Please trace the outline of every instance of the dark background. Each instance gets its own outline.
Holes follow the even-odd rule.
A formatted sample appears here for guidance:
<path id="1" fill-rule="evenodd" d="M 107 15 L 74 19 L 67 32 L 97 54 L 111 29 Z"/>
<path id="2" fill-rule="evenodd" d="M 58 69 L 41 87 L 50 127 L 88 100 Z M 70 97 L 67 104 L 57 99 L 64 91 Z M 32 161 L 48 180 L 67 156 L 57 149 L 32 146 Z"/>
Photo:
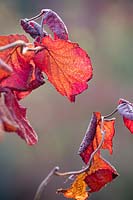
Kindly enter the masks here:
<path id="1" fill-rule="evenodd" d="M 42 8 L 48 8 L 52 9 L 59 14 L 64 21 L 69 31 L 70 40 L 77 42 L 87 51 L 92 60 L 94 71 L 94 75 L 93 79 L 89 84 L 89 88 L 83 94 L 78 96 L 75 104 L 71 103 L 64 97 L 57 93 L 53 87 L 48 82 L 23 100 L 22 104 L 28 108 L 28 117 L 39 137 L 39 141 L 37 145 L 29 146 L 14 133 L 1 133 L 0 154 L 0 200 L 32 200 L 38 186 L 42 180 L 54 166 L 59 165 L 62 171 L 66 171 L 81 168 L 83 163 L 77 153 L 78 149 L 87 127 L 92 111 L 101 111 L 103 115 L 111 112 L 115 107 L 120 97 L 125 98 L 133 102 L 133 22 L 133 1 L 123 0 L 103 0 L 99 1 L 93 0 L 53 0 L 35 0 L 0 0 L 0 34 L 24 33 L 19 24 L 19 19 L 31 17 L 39 13 Z M 122 119 L 116 114 L 116 131 L 114 141 L 114 152 L 111 157 L 108 152 L 104 152 L 103 156 L 111 162 L 117 169 L 120 175 L 115 181 L 99 192 L 94 194 L 89 198 L 92 200 L 114 199 L 121 200 L 133 200 L 133 137 L 123 125 Z M 56 194 L 56 189 L 62 187 L 67 187 L 69 182 L 65 184 L 65 178 L 54 177 L 45 189 L 42 199 L 53 200 L 61 200 L 66 199 L 62 196 Z"/>

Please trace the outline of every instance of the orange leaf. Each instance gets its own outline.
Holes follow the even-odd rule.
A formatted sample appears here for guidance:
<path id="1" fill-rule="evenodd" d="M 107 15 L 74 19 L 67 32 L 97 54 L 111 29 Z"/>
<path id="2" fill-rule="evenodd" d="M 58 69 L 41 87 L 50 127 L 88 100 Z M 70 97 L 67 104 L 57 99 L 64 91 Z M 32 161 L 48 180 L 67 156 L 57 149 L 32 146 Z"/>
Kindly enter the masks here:
<path id="1" fill-rule="evenodd" d="M 85 173 L 89 174 L 85 177 L 85 182 L 86 182 L 90 189 L 90 192 L 94 192 L 98 191 L 108 183 L 112 181 L 112 180 L 118 176 L 118 174 L 114 167 L 108 162 L 102 158 L 97 154 L 94 157 L 93 162 L 88 172 Z"/>
<path id="2" fill-rule="evenodd" d="M 87 185 L 84 180 L 86 176 L 86 173 L 81 173 L 83 174 L 78 175 L 72 184 L 70 188 L 66 189 L 60 189 L 59 188 L 58 193 L 63 193 L 65 197 L 70 198 L 72 198 L 76 200 L 86 200 L 88 197 L 88 192 L 86 190 Z"/>
<path id="3" fill-rule="evenodd" d="M 8 77 L 12 72 L 12 68 L 1 59 L 0 60 L 0 82 L 4 79 Z"/>
<path id="4" fill-rule="evenodd" d="M 37 43 L 36 41 L 36 45 L 40 45 L 44 47 L 44 49 L 40 51 L 35 55 L 34 60 L 35 64 L 43 71 L 45 72 L 48 78 L 48 79 L 61 94 L 68 97 L 70 101 L 75 101 L 75 97 L 78 93 L 79 94 L 85 90 L 88 86 L 86 82 L 92 78 L 92 67 L 90 59 L 86 52 L 81 48 L 79 46 L 77 43 L 72 43 L 72 42 L 59 39 L 54 40 L 49 36 L 47 36 L 42 39 L 41 43 Z"/>
<path id="5" fill-rule="evenodd" d="M 79 150 L 78 154 L 79 153 L 85 163 L 87 164 L 93 151 L 95 151 L 100 143 L 102 138 L 101 129 L 101 114 L 98 112 L 94 112 L 96 113 L 93 113 L 89 126 L 81 144 Z M 103 128 L 105 132 L 105 136 L 104 141 L 101 147 L 103 149 L 108 149 L 112 155 L 112 140 L 115 132 L 114 125 L 115 121 L 113 120 L 107 120 L 109 121 L 104 120 L 104 123 Z"/>

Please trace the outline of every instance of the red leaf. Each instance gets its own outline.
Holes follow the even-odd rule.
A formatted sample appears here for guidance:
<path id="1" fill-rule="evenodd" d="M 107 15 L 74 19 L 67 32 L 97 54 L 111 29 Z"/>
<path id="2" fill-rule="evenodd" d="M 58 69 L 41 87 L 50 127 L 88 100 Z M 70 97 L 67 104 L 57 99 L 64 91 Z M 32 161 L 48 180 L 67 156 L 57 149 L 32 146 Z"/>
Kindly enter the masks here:
<path id="1" fill-rule="evenodd" d="M 26 144 L 32 145 L 36 143 L 38 139 L 36 134 L 35 132 L 30 125 L 27 119 L 26 118 L 26 110 L 24 107 L 20 106 L 14 94 L 9 90 L 5 93 L 4 94 L 4 107 L 2 105 L 0 108 L 2 109 L 0 110 L 1 112 L 4 108 L 3 116 L 4 119 L 10 119 L 8 120 L 3 120 L 4 130 L 9 132 L 10 131 L 14 131 L 23 139 L 28 143 Z M 8 122 L 9 120 L 9 124 Z"/>
<path id="2" fill-rule="evenodd" d="M 70 187 L 71 188 L 65 189 L 60 189 L 59 188 L 58 193 L 63 193 L 64 196 L 68 198 L 73 198 L 76 200 L 86 200 L 86 199 L 90 193 L 98 191 L 108 183 L 118 176 L 118 174 L 114 167 L 108 162 L 99 156 L 99 154 L 96 154 L 93 159 L 93 161 L 90 168 L 89 167 L 88 171 L 82 173 L 76 176 L 75 180 L 73 182 Z M 89 188 L 89 193 L 87 190 L 87 185 Z"/>
<path id="3" fill-rule="evenodd" d="M 119 102 L 119 104 L 117 108 L 119 113 L 123 116 L 123 120 L 125 125 L 133 135 L 133 104 L 128 101 L 124 99 L 120 99 Z"/>
<path id="4" fill-rule="evenodd" d="M 87 164 L 93 151 L 95 151 L 100 143 L 102 138 L 101 129 L 101 114 L 98 112 L 94 112 L 96 113 L 93 113 L 89 126 L 87 130 L 84 138 L 80 146 L 79 150 L 78 154 L 79 153 L 85 163 Z M 101 149 L 108 149 L 111 155 L 112 153 L 112 141 L 114 134 L 115 131 L 114 126 L 114 120 L 107 120 L 109 121 L 104 120 L 104 126 L 103 126 L 105 133 L 106 131 L 104 141 L 101 147 Z"/>
<path id="5" fill-rule="evenodd" d="M 9 110 L 5 103 L 5 96 L 2 92 L 0 95 L 0 131 L 4 131 L 3 130 L 8 132 L 12 132 L 17 131 L 18 126 L 12 115 Z"/>
<path id="6" fill-rule="evenodd" d="M 12 71 L 12 68 L 1 59 L 0 60 L 0 82 L 4 79 L 11 75 Z"/>
<path id="7" fill-rule="evenodd" d="M 10 88 L 10 89 L 22 92 L 23 91 L 28 91 L 30 92 L 31 90 L 37 87 L 38 87 L 44 83 L 44 79 L 43 81 L 42 78 L 38 80 L 38 76 L 37 78 L 35 73 L 36 69 L 36 68 L 32 60 L 33 56 L 34 56 L 34 52 L 27 52 L 26 54 L 22 54 L 21 52 L 21 48 L 19 47 L 14 47 L 0 52 L 0 56 L 3 60 L 6 63 L 10 66 L 11 66 L 13 71 L 11 75 L 7 78 L 1 82 L 0 86 Z M 11 35 L 7 36 L 0 36 L 0 46 L 3 46 L 9 44 L 18 40 L 21 40 L 27 43 L 28 43 L 28 39 L 25 36 L 21 35 Z M 36 81 L 36 87 L 35 86 L 32 88 L 31 86 L 34 80 L 35 83 Z"/>
<path id="8" fill-rule="evenodd" d="M 129 130 L 133 135 L 133 120 L 130 120 L 124 117 L 123 116 L 123 120 L 125 125 Z"/>
<path id="9" fill-rule="evenodd" d="M 86 82 L 92 78 L 92 67 L 90 59 L 84 50 L 79 47 L 78 44 L 63 40 L 60 39 L 54 40 L 49 36 L 47 36 L 42 39 L 42 43 L 36 43 L 36 45 L 40 45 L 44 47 L 44 49 L 40 51 L 35 55 L 34 60 L 35 64 L 43 71 L 45 72 L 48 78 L 48 79 L 61 94 L 68 97 L 70 101 L 75 101 L 75 97 L 78 93 L 79 94 L 85 90 L 88 86 Z"/>
<path id="10" fill-rule="evenodd" d="M 108 183 L 112 181 L 112 180 L 118 176 L 118 174 L 114 167 L 108 162 L 102 158 L 98 155 L 98 154 L 94 156 L 93 162 L 88 172 L 86 173 L 88 174 L 85 178 L 85 182 L 86 182 L 90 189 L 89 193 L 90 192 L 94 192 L 98 191 Z"/>

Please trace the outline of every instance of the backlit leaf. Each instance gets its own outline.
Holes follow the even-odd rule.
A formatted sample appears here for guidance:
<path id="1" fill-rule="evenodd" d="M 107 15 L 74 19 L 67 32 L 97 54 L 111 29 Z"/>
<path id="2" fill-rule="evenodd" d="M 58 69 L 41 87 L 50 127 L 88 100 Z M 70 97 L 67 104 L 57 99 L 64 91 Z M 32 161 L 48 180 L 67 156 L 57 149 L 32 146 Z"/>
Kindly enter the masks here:
<path id="1" fill-rule="evenodd" d="M 86 173 L 81 173 L 83 174 L 78 175 L 72 184 L 70 188 L 66 189 L 60 189 L 59 188 L 58 193 L 63 193 L 65 197 L 70 198 L 77 200 L 85 200 L 87 199 L 89 194 L 86 190 L 87 185 L 84 180 L 86 176 Z"/>
<path id="2" fill-rule="evenodd" d="M 45 72 L 48 78 L 48 79 L 61 94 L 68 97 L 70 101 L 75 101 L 75 97 L 78 93 L 79 94 L 85 90 L 88 86 L 86 82 L 92 78 L 92 67 L 90 59 L 84 50 L 80 48 L 78 44 L 77 43 L 73 43 L 69 41 L 62 40 L 60 39 L 54 40 L 49 36 L 47 36 L 42 39 L 42 42 L 38 43 L 36 41 L 36 45 L 38 46 L 40 45 L 44 47 L 44 49 L 35 54 L 34 60 L 35 64 L 43 71 Z"/>
<path id="3" fill-rule="evenodd" d="M 12 67 L 12 72 L 10 76 L 2 81 L 0 84 L 1 87 L 5 87 L 21 92 L 29 91 L 29 92 L 33 89 L 38 87 L 44 83 L 44 81 L 42 78 L 38 80 L 35 73 L 36 69 L 36 67 L 32 59 L 34 55 L 34 52 L 27 52 L 24 54 L 22 54 L 21 49 L 20 47 L 13 47 L 6 50 L 0 52 L 0 58 L 7 64 Z M 28 39 L 25 36 L 21 35 L 11 35 L 7 36 L 0 36 L 0 46 L 3 46 L 9 44 L 18 40 L 21 40 L 27 43 L 28 43 Z M 34 86 L 33 88 L 31 87 L 34 80 L 35 83 L 36 81 L 36 87 Z"/>
<path id="4" fill-rule="evenodd" d="M 13 71 L 12 68 L 1 59 L 0 60 L 0 82 L 4 79 L 11 75 L 12 71 Z"/>
<path id="5" fill-rule="evenodd" d="M 98 191 L 108 183 L 112 181 L 112 180 L 118 176 L 118 174 L 114 167 L 108 162 L 97 154 L 94 157 L 93 162 L 89 170 L 89 171 L 86 172 L 87 174 L 86 178 L 85 176 L 85 181 L 90 189 L 89 192 L 94 192 Z"/>
<path id="6" fill-rule="evenodd" d="M 1 93 L 0 96 L 0 122 L 1 126 L 0 131 L 4 131 L 11 132 L 17 131 L 18 126 L 15 120 L 14 121 L 14 117 L 13 117 L 5 103 L 5 97 L 4 93 Z"/>
<path id="7" fill-rule="evenodd" d="M 93 159 L 93 161 L 89 169 L 86 171 L 76 176 L 76 177 L 70 188 L 66 189 L 59 189 L 58 191 L 59 193 L 63 193 L 65 197 L 70 198 L 72 198 L 76 200 L 86 200 L 89 195 L 90 197 L 90 193 L 98 191 L 104 187 L 104 186 L 110 182 L 115 178 L 119 175 L 118 174 L 114 167 L 108 162 L 101 157 L 100 156 L 99 154 L 96 154 Z M 87 191 L 87 186 L 89 187 L 89 191 Z"/>
<path id="8" fill-rule="evenodd" d="M 101 114 L 98 112 L 94 112 L 96 113 L 93 113 L 89 126 L 87 130 L 84 138 L 80 146 L 78 153 L 82 157 L 83 161 L 87 164 L 93 151 L 95 151 L 100 143 L 102 138 L 101 127 Z M 115 132 L 114 125 L 115 121 L 111 119 L 106 121 L 106 119 L 105 118 L 103 128 L 106 133 L 105 134 L 104 142 L 103 143 L 101 147 L 101 149 L 108 149 L 111 155 L 112 153 L 112 140 Z"/>
<path id="9" fill-rule="evenodd" d="M 3 100 L 4 101 L 2 106 L 0 108 L 1 109 L 0 112 L 2 112 L 2 116 L 1 120 L 3 121 L 4 129 L 4 130 L 9 132 L 10 131 L 16 132 L 19 136 L 27 142 L 27 144 L 32 145 L 36 143 L 38 139 L 36 134 L 35 132 L 30 125 L 27 119 L 26 118 L 26 109 L 20 105 L 19 104 L 15 95 L 9 90 L 4 93 Z M 4 104 L 4 107 L 3 106 Z M 3 110 L 4 109 L 4 112 Z"/>

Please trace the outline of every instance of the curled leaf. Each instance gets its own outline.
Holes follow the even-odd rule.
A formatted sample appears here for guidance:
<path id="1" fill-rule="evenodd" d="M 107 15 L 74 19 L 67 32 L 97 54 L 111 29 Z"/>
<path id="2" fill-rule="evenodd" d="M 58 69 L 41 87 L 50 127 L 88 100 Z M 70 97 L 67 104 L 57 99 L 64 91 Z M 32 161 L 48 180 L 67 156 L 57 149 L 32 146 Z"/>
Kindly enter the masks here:
<path id="1" fill-rule="evenodd" d="M 29 92 L 33 89 L 38 87 L 43 84 L 44 84 L 44 80 L 42 74 L 40 79 L 38 75 L 36 75 L 37 68 L 34 63 L 32 59 L 34 55 L 34 52 L 27 52 L 24 54 L 22 54 L 21 47 L 13 47 L 4 51 L 0 52 L 0 56 L 7 65 L 11 66 L 12 70 L 12 72 L 10 76 L 5 79 L 0 83 L 0 87 L 5 88 L 3 87 L 9 88 L 18 92 Z M 8 36 L 0 36 L 0 46 L 3 46 L 19 40 L 21 40 L 27 43 L 28 43 L 28 40 L 25 36 L 21 35 L 10 35 Z M 32 89 L 33 82 L 36 83 Z M 34 45 L 29 45 L 29 47 L 32 47 Z M 21 94 L 18 96 L 22 96 Z"/>
<path id="2" fill-rule="evenodd" d="M 46 24 L 54 34 L 54 38 L 57 39 L 59 38 L 64 40 L 68 40 L 68 33 L 66 25 L 64 23 L 57 13 L 56 13 L 53 11 L 49 9 L 44 9 L 40 12 L 44 13 L 44 15 L 42 19 L 42 24 Z"/>
<path id="3" fill-rule="evenodd" d="M 25 31 L 26 33 L 30 34 L 31 37 L 35 39 L 35 38 L 39 36 L 43 37 L 47 35 L 47 33 L 43 30 L 42 32 L 41 25 L 34 21 L 27 21 L 27 19 L 22 19 L 21 18 L 20 23 L 22 27 Z"/>
<path id="4" fill-rule="evenodd" d="M 1 119 L 0 119 L 3 123 L 3 130 L 10 132 L 15 132 L 23 139 L 28 143 L 26 144 L 32 145 L 36 143 L 38 139 L 36 134 L 35 132 L 30 125 L 27 119 L 26 118 L 26 109 L 19 105 L 19 104 L 15 95 L 9 90 L 7 90 L 7 91 L 3 93 L 3 101 L 1 98 L 0 103 L 0 107 Z"/>
<path id="5" fill-rule="evenodd" d="M 133 135 L 133 104 L 128 101 L 124 99 L 120 99 L 119 101 L 119 105 L 117 107 L 118 112 L 122 115 L 120 116 L 123 116 L 123 120 L 125 125 Z"/>
<path id="6" fill-rule="evenodd" d="M 85 90 L 88 86 L 86 82 L 92 78 L 92 67 L 91 62 L 89 57 L 84 50 L 80 48 L 78 44 L 63 40 L 57 39 L 59 40 L 54 40 L 49 36 L 47 36 L 43 38 L 41 43 L 36 43 L 37 46 L 40 45 L 44 47 L 44 49 L 35 54 L 34 60 L 35 64 L 43 71 L 45 72 L 48 78 L 48 79 L 61 94 L 68 97 L 70 101 L 75 101 L 75 97 L 78 93 L 79 94 Z"/>
<path id="7" fill-rule="evenodd" d="M 96 154 L 90 167 L 87 171 L 82 172 L 81 174 L 77 175 L 74 181 L 68 189 L 59 189 L 58 191 L 59 193 L 63 193 L 65 197 L 70 198 L 72 198 L 76 200 L 86 200 L 89 195 L 90 197 L 90 193 L 98 191 L 104 187 L 104 186 L 110 182 L 115 178 L 119 175 L 118 174 L 116 170 L 110 163 L 105 160 L 98 154 Z M 89 187 L 89 191 L 87 191 L 87 186 Z"/>
<path id="8" fill-rule="evenodd" d="M 93 114 L 88 128 L 79 149 L 78 154 L 82 157 L 83 161 L 87 164 L 89 160 L 92 153 L 96 150 L 100 143 L 102 138 L 101 127 L 101 114 L 98 112 L 94 112 Z M 101 147 L 101 149 L 108 149 L 111 155 L 112 153 L 112 140 L 115 132 L 114 125 L 115 121 L 111 119 L 106 121 L 106 119 L 104 119 L 103 126 L 103 128 L 105 132 L 105 136 L 104 141 Z"/>
<path id="9" fill-rule="evenodd" d="M 14 121 L 14 117 L 13 117 L 5 103 L 5 96 L 2 92 L 0 95 L 0 122 L 1 126 L 0 131 L 4 131 L 11 132 L 17 131 L 18 126 L 15 120 Z"/>

